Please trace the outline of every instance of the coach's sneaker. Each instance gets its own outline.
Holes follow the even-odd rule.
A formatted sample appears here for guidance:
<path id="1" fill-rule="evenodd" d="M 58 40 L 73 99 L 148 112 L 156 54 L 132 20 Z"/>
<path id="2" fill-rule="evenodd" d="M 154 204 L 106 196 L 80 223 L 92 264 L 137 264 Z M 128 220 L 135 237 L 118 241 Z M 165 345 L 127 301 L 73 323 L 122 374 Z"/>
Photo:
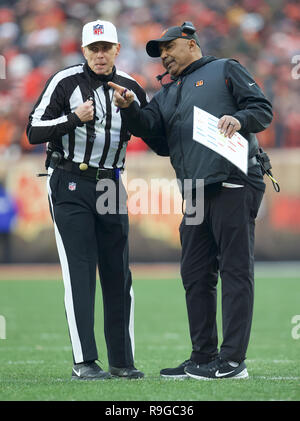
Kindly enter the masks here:
<path id="1" fill-rule="evenodd" d="M 244 379 L 248 378 L 248 372 L 246 366 L 244 362 L 238 363 L 223 360 L 220 358 L 218 358 L 207 364 L 188 366 L 185 369 L 186 374 L 191 377 L 195 379 L 201 380 L 227 378 L 240 379 Z"/>
<path id="2" fill-rule="evenodd" d="M 160 372 L 160 376 L 166 378 L 181 379 L 188 378 L 188 376 L 185 371 L 186 366 L 187 367 L 196 365 L 196 363 L 189 359 L 187 360 L 186 360 L 177 367 L 173 368 L 166 368 L 161 370 Z"/>
<path id="3" fill-rule="evenodd" d="M 144 377 L 144 373 L 135 368 L 134 366 L 130 367 L 121 368 L 110 366 L 109 365 L 109 370 L 111 374 L 113 377 L 117 377 L 131 379 L 139 379 Z"/>
<path id="4" fill-rule="evenodd" d="M 102 380 L 111 378 L 111 377 L 110 373 L 104 371 L 94 362 L 84 362 L 82 363 L 76 364 L 73 366 L 72 373 L 72 380 Z"/>

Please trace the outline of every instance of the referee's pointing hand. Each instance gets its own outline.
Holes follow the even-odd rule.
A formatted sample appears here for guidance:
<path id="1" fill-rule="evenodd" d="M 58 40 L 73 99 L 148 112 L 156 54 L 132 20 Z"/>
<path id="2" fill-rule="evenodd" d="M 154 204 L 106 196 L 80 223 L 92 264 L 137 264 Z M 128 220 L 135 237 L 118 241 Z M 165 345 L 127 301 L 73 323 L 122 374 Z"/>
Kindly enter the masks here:
<path id="1" fill-rule="evenodd" d="M 114 89 L 114 103 L 117 107 L 122 108 L 128 108 L 130 105 L 134 100 L 134 96 L 133 92 L 130 91 L 123 87 L 112 82 L 108 82 L 108 85 Z"/>

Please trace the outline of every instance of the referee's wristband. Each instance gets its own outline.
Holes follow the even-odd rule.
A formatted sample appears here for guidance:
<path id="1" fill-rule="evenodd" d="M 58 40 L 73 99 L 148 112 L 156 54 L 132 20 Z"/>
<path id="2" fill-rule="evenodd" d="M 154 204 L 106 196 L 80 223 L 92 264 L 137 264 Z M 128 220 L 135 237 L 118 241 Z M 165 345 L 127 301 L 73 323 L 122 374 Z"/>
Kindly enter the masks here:
<path id="1" fill-rule="evenodd" d="M 68 115 L 68 123 L 70 123 L 70 130 L 74 129 L 79 126 L 80 127 L 82 127 L 84 124 L 80 119 L 76 113 L 74 112 L 73 112 Z"/>

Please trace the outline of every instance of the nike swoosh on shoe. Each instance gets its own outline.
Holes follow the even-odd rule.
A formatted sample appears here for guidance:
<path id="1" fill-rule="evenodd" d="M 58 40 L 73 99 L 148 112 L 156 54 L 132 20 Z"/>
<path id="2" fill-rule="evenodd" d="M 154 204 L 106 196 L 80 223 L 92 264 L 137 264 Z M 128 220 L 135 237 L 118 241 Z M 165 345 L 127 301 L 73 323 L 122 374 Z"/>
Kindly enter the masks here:
<path id="1" fill-rule="evenodd" d="M 220 373 L 218 369 L 215 373 L 215 376 L 218 377 L 223 377 L 230 374 L 234 372 L 236 370 L 228 371 L 230 372 Z"/>

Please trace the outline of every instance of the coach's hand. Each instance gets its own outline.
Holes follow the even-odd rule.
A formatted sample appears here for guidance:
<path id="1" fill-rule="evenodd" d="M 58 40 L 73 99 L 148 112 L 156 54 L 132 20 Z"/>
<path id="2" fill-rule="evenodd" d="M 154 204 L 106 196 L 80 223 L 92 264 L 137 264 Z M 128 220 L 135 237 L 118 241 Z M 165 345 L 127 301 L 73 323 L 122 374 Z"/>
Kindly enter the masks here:
<path id="1" fill-rule="evenodd" d="M 219 121 L 218 126 L 218 128 L 222 134 L 226 137 L 227 137 L 231 138 L 235 133 L 237 131 L 241 129 L 241 125 L 239 121 L 235 118 L 232 116 L 228 115 L 224 115 Z"/>
<path id="2" fill-rule="evenodd" d="M 123 87 L 112 82 L 108 82 L 108 85 L 114 89 L 114 94 L 113 98 L 114 100 L 114 104 L 119 108 L 128 108 L 130 105 L 134 100 L 134 96 L 133 92 L 130 91 Z"/>
<path id="3" fill-rule="evenodd" d="M 87 100 L 76 108 L 75 112 L 76 114 L 83 123 L 86 122 L 93 120 L 94 116 L 94 108 L 93 101 L 91 100 Z"/>

